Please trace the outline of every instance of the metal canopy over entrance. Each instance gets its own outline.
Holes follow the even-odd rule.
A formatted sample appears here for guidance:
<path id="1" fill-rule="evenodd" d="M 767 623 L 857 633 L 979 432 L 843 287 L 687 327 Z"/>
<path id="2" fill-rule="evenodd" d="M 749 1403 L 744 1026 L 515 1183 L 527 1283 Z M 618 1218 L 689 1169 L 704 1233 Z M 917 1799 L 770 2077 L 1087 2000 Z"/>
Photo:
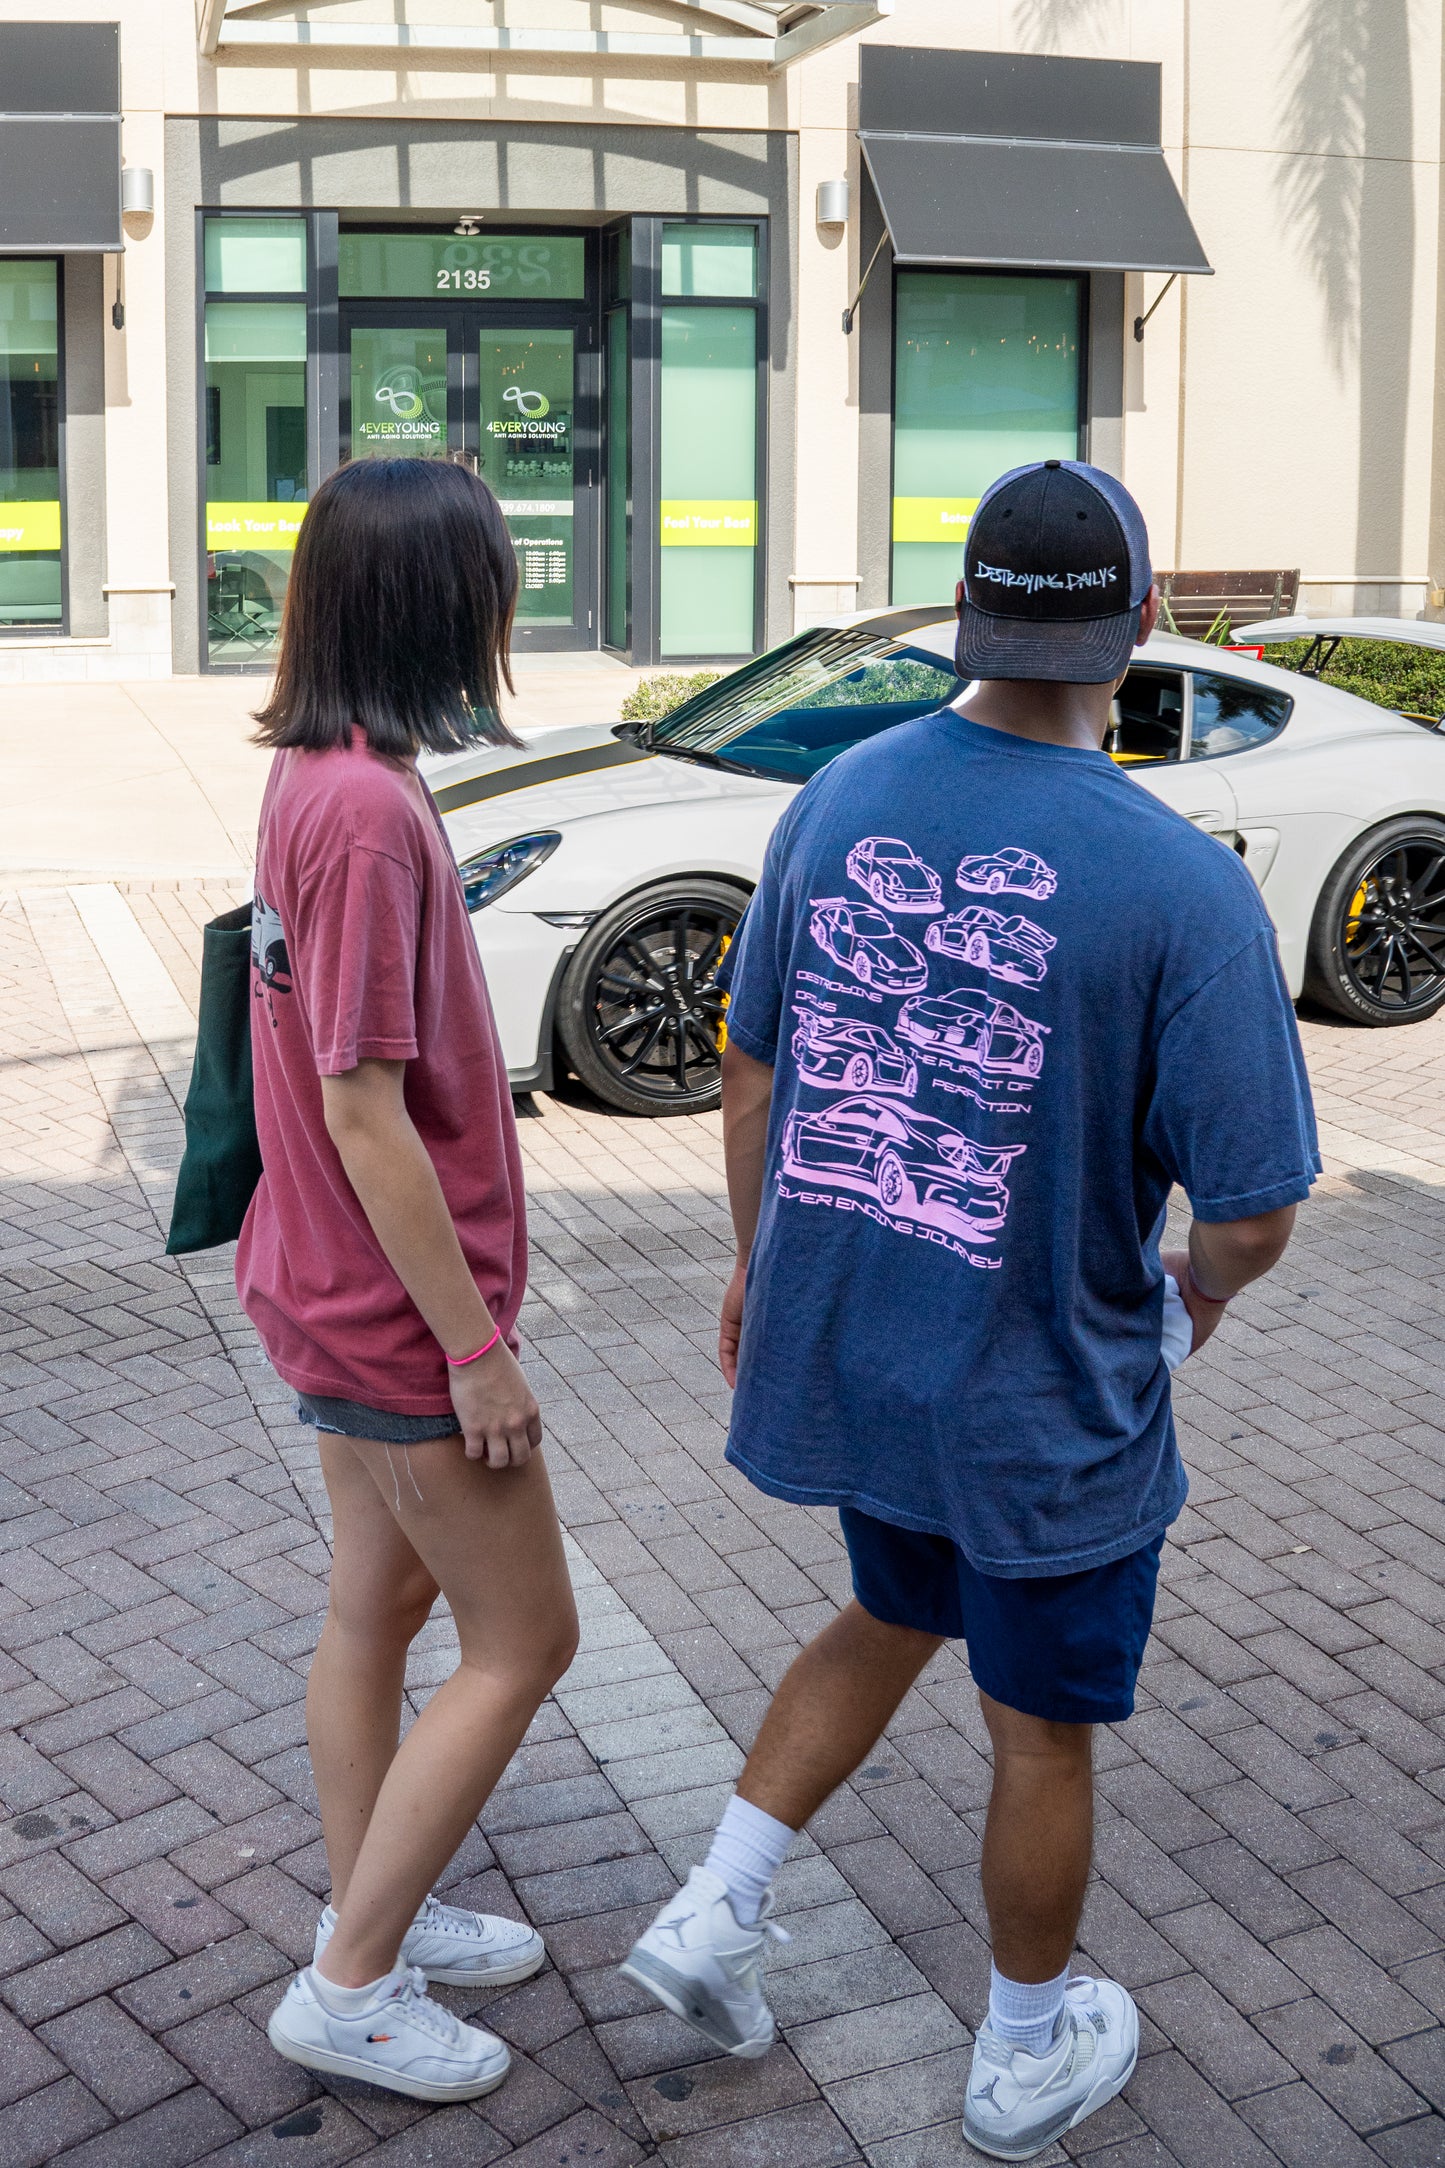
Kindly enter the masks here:
<path id="1" fill-rule="evenodd" d="M 860 50 L 860 142 L 899 265 L 1210 273 L 1211 268 L 1162 153 L 1159 67 L 1154 64 L 870 45 Z"/>
<path id="2" fill-rule="evenodd" d="M 116 23 L 25 22 L 0 25 L 0 253 L 117 252 L 122 248 L 119 28 Z"/>

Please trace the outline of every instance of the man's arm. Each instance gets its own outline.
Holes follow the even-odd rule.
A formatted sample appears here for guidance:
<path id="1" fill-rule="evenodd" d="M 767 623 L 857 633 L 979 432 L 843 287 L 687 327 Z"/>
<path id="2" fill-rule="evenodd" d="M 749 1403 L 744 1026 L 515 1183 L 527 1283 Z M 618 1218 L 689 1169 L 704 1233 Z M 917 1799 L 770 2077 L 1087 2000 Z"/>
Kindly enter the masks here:
<path id="1" fill-rule="evenodd" d="M 1187 1250 L 1163 1253 L 1161 1261 L 1176 1281 L 1194 1327 L 1191 1352 L 1197 1351 L 1218 1327 L 1228 1300 L 1276 1265 L 1287 1247 L 1295 1221 L 1297 1206 L 1290 1205 L 1256 1217 L 1229 1222 L 1193 1222 Z"/>
<path id="2" fill-rule="evenodd" d="M 738 1349 L 742 1323 L 746 1271 L 760 1213 L 764 1178 L 766 1137 L 774 1075 L 773 1068 L 752 1058 L 730 1039 L 724 1050 L 722 1064 L 722 1102 L 725 1160 L 730 1205 L 738 1256 L 722 1305 L 718 1359 L 729 1386 L 736 1385 Z"/>
<path id="3" fill-rule="evenodd" d="M 432 1161 L 404 1103 L 404 1062 L 365 1059 L 345 1075 L 321 1078 L 324 1119 L 347 1176 L 386 1257 L 446 1355 L 458 1357 L 471 1353 L 490 1339 L 496 1327 L 468 1268 Z M 450 1388 L 467 1456 L 496 1469 L 524 1463 L 541 1440 L 540 1410 L 511 1351 L 500 1341 L 482 1360 L 449 1372 Z"/>

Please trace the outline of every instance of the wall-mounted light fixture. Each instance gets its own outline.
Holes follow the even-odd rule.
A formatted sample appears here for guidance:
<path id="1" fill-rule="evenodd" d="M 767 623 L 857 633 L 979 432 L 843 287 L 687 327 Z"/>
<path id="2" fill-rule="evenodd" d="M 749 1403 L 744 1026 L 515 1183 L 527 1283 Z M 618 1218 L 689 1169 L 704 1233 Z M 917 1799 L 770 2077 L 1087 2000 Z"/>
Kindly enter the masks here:
<path id="1" fill-rule="evenodd" d="M 816 222 L 821 228 L 847 225 L 850 209 L 850 185 L 847 178 L 820 182 L 817 189 Z"/>
<path id="2" fill-rule="evenodd" d="M 154 210 L 154 175 L 150 168 L 124 166 L 121 173 L 121 202 L 123 215 L 152 215 Z"/>

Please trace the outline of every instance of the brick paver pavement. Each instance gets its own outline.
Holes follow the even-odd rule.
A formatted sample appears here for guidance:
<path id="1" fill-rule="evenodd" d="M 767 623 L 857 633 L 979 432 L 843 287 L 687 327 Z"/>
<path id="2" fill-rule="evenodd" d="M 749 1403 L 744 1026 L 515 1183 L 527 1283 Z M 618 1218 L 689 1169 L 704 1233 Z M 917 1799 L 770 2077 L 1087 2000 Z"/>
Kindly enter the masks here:
<path id="1" fill-rule="evenodd" d="M 938 2168 L 960 2158 L 960 2089 L 987 1976 L 976 1862 L 989 1773 L 965 1665 L 946 1652 L 780 1878 L 790 1942 L 770 1966 L 784 2042 L 762 2065 L 721 2063 L 617 1978 L 615 1960 L 701 1848 L 774 1682 L 847 1588 L 831 1517 L 765 1501 L 722 1463 L 725 1397 L 709 1351 L 727 1243 L 716 1120 L 634 1123 L 556 1098 L 524 1120 L 536 1251 L 525 1327 L 584 1618 L 584 1648 L 450 1874 L 450 1895 L 535 1919 L 554 1961 L 535 1981 L 474 2006 L 513 2044 L 514 2075 L 478 2106 L 431 2111 L 353 2086 L 323 2085 L 271 2055 L 260 2027 L 309 1937 L 326 1876 L 303 1742 L 303 1682 L 322 1607 L 328 1549 L 312 1453 L 235 1306 L 226 1258 L 164 1261 L 157 1232 L 176 1155 L 199 925 L 225 893 L 95 888 L 0 901 L 0 1381 L 0 2168 L 170 2168 L 341 2163 L 694 2168 Z M 1242 1301 L 1176 1392 L 1194 1490 L 1171 1542 L 1139 1714 L 1101 1739 L 1098 1868 L 1082 1935 L 1084 1958 L 1128 1982 L 1145 2012 L 1144 2053 L 1127 2095 L 1046 2156 L 1106 2168 L 1427 2168 L 1445 2161 L 1445 1183 L 1445 1018 L 1402 1033 L 1306 1025 L 1330 1168 L 1282 1270 Z M 450 1665 L 450 1627 L 439 1614 L 418 1643 L 409 1684 L 418 1703 Z"/>

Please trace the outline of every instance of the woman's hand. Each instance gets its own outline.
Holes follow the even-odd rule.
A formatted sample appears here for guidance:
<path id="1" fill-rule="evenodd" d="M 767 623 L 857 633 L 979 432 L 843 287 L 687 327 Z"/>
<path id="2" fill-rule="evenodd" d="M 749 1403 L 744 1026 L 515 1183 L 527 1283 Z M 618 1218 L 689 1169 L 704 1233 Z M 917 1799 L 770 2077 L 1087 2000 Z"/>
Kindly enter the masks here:
<path id="1" fill-rule="evenodd" d="M 738 1354 L 742 1326 L 747 1265 L 740 1261 L 735 1266 L 722 1301 L 718 1348 L 718 1359 L 726 1381 L 730 1387 L 736 1387 Z"/>
<path id="2" fill-rule="evenodd" d="M 523 1466 L 543 1440 L 540 1411 L 518 1361 L 501 1341 L 489 1354 L 450 1372 L 450 1392 L 464 1440 L 465 1455 L 493 1469 Z"/>

